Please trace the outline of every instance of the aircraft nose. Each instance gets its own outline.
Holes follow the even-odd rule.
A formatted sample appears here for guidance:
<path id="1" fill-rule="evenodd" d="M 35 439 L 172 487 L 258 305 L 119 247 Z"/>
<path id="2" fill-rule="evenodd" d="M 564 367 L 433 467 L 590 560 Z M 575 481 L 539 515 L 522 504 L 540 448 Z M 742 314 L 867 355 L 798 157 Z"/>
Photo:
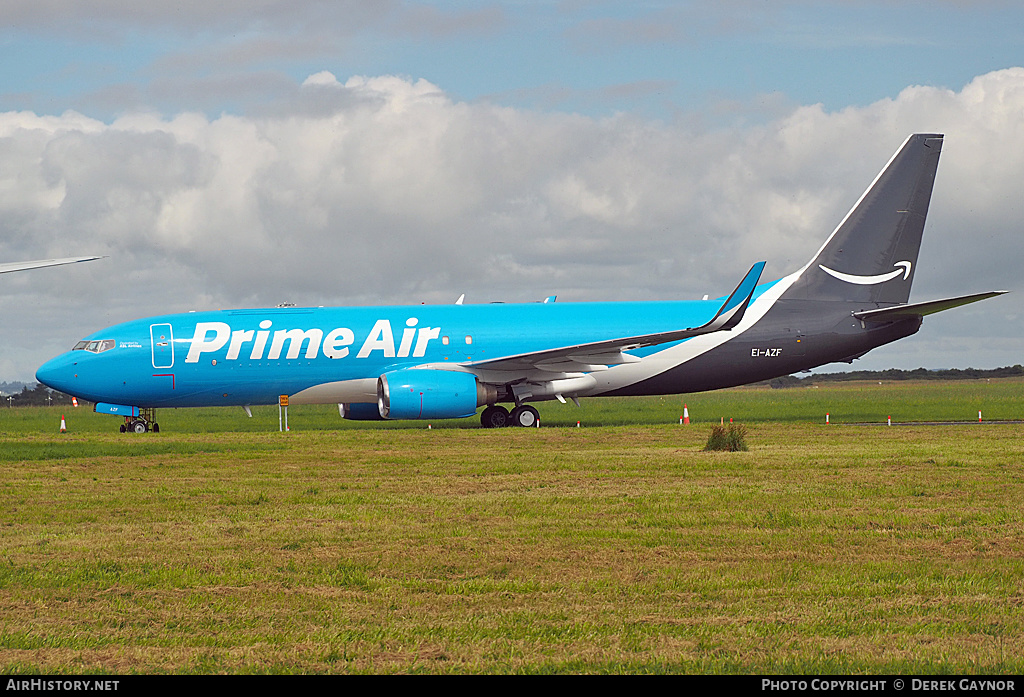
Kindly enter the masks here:
<path id="1" fill-rule="evenodd" d="M 69 354 L 63 354 L 43 364 L 36 372 L 36 380 L 41 383 L 53 389 L 72 395 L 76 394 L 75 387 L 77 376 L 75 372 L 77 364 L 76 357 Z"/>

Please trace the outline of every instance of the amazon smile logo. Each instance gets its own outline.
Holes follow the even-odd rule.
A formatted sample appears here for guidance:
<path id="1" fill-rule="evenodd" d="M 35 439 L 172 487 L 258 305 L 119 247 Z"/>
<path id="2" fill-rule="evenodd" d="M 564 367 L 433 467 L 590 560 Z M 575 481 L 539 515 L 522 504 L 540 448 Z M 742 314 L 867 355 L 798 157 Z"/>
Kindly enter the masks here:
<path id="1" fill-rule="evenodd" d="M 905 281 L 908 278 L 913 264 L 909 261 L 899 261 L 894 264 L 895 267 L 903 267 L 884 274 L 870 276 L 866 276 L 849 274 L 833 270 L 823 265 L 819 265 L 819 268 L 835 278 L 852 284 L 863 285 L 870 285 L 879 284 L 895 278 L 902 274 Z"/>

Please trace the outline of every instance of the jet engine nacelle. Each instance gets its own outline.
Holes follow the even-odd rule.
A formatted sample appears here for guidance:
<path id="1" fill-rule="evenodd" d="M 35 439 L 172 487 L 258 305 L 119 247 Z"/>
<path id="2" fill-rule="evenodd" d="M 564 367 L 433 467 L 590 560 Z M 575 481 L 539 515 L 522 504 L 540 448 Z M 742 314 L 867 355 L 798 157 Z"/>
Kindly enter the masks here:
<path id="1" fill-rule="evenodd" d="M 497 398 L 496 387 L 480 384 L 474 375 L 462 372 L 425 369 L 408 369 L 384 373 L 378 380 L 378 405 L 380 416 L 389 419 L 421 419 L 460 418 L 473 415 L 478 406 L 495 402 Z"/>

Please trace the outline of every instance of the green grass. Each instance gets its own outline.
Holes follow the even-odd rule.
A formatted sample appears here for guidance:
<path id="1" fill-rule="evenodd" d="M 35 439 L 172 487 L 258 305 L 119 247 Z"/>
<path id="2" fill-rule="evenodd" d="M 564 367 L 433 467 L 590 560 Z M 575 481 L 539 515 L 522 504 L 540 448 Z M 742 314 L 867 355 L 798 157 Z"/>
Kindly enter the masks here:
<path id="1" fill-rule="evenodd" d="M 185 410 L 160 412 L 161 434 L 116 434 L 117 419 L 80 412 L 66 414 L 71 433 L 57 434 L 60 412 L 48 409 L 2 410 L 0 425 L 0 672 L 91 673 L 395 673 L 1020 673 L 1024 668 L 1024 511 L 1024 425 L 845 427 L 836 414 L 876 415 L 849 421 L 884 421 L 886 406 L 871 406 L 870 396 L 920 408 L 926 421 L 970 407 L 1016 419 L 1022 382 L 980 385 L 843 386 L 787 391 L 747 389 L 677 398 L 585 401 L 583 407 L 542 404 L 542 429 L 479 429 L 475 421 L 391 425 L 342 422 L 332 408 L 292 407 L 290 434 L 277 433 L 277 410 Z M 746 424 L 749 453 L 704 453 L 711 424 L 731 417 Z M 677 425 L 684 398 L 697 424 Z M 823 425 L 824 403 L 835 404 L 832 427 Z"/>

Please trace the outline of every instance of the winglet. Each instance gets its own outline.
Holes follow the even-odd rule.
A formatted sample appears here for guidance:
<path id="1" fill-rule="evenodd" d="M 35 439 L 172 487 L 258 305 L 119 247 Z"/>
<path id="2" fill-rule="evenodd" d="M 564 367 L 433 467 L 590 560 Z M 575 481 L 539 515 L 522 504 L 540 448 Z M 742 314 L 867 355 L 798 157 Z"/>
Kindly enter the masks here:
<path id="1" fill-rule="evenodd" d="M 766 263 L 762 261 L 754 264 L 716 314 L 709 322 L 699 327 L 694 328 L 690 331 L 702 333 L 733 329 L 740 322 L 755 290 Z"/>

